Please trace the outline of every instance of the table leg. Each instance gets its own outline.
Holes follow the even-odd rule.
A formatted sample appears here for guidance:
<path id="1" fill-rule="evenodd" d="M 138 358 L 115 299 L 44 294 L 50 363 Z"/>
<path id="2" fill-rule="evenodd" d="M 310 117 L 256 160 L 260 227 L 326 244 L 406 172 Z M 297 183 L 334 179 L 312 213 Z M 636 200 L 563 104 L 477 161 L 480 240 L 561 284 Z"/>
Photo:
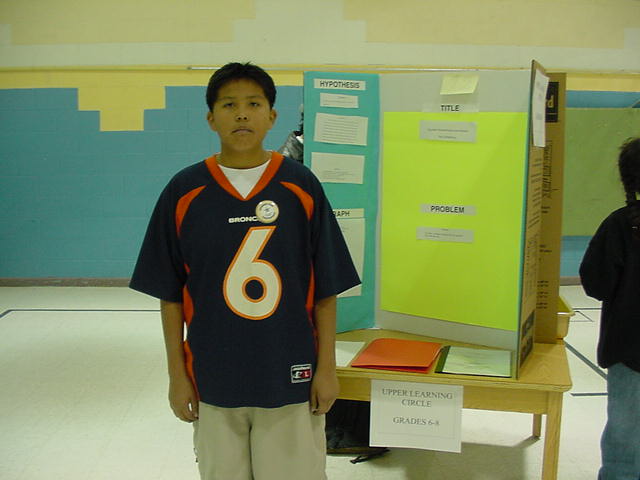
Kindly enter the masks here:
<path id="1" fill-rule="evenodd" d="M 542 480 L 557 480 L 559 453 L 559 447 L 562 407 L 563 394 L 558 392 L 548 392 L 548 402 L 544 444 L 543 457 Z"/>
<path id="2" fill-rule="evenodd" d="M 542 414 L 533 414 L 533 421 L 532 436 L 536 438 L 540 438 L 541 436 L 542 422 Z"/>

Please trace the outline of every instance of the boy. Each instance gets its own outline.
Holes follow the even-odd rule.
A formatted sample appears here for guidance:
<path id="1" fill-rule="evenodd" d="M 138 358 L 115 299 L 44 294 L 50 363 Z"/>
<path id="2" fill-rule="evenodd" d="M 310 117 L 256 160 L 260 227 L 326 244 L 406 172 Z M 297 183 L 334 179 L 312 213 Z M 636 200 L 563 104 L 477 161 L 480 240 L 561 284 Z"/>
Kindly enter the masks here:
<path id="1" fill-rule="evenodd" d="M 176 417 L 194 424 L 194 441 L 202 480 L 326 479 L 324 418 L 338 394 L 339 387 L 335 371 L 335 329 L 336 295 L 360 283 L 351 258 L 320 184 L 307 168 L 277 153 L 264 151 L 262 142 L 278 115 L 273 108 L 276 92 L 272 78 L 257 65 L 229 63 L 212 75 L 207 89 L 208 123 L 221 140 L 221 152 L 178 173 L 163 191 L 152 216 L 130 287 L 160 299 L 170 382 L 169 400 Z M 183 324 L 188 330 L 183 343 Z"/>
<path id="2" fill-rule="evenodd" d="M 602 308 L 597 353 L 597 360 L 600 367 L 607 368 L 607 422 L 601 437 L 601 456 L 602 464 L 598 474 L 598 480 L 635 480 L 640 479 L 640 373 L 640 286 L 640 187 L 640 137 L 629 140 L 622 145 L 618 158 L 618 168 L 626 199 L 626 205 L 613 211 L 600 225 L 590 242 L 581 263 L 579 271 L 583 288 L 587 295 L 602 301 Z"/>

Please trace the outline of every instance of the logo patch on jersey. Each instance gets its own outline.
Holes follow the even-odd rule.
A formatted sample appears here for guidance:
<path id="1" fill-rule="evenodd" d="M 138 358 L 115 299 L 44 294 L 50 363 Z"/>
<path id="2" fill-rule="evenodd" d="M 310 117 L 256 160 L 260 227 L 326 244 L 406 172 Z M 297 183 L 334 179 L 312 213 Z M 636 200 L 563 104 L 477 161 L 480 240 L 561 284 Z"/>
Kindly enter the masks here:
<path id="1" fill-rule="evenodd" d="M 311 381 L 312 375 L 312 368 L 311 364 L 306 364 L 302 365 L 295 365 L 291 367 L 291 383 L 300 383 L 307 382 Z"/>
<path id="2" fill-rule="evenodd" d="M 275 221 L 278 217 L 279 213 L 279 209 L 277 205 L 274 201 L 268 200 L 264 200 L 259 203 L 256 208 L 256 216 L 259 221 L 263 223 L 271 223 Z"/>

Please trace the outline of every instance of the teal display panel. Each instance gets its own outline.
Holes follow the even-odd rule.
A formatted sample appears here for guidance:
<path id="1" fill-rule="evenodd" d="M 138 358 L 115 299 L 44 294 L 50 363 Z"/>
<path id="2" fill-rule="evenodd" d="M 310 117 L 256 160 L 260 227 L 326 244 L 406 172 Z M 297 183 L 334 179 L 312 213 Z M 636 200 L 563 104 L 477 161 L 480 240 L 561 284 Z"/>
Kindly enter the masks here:
<path id="1" fill-rule="evenodd" d="M 373 327 L 375 323 L 375 298 L 378 198 L 378 188 L 380 135 L 379 76 L 374 74 L 314 72 L 304 72 L 304 162 L 319 178 L 330 201 L 347 242 L 362 281 L 362 285 L 340 296 L 338 303 L 338 332 Z"/>

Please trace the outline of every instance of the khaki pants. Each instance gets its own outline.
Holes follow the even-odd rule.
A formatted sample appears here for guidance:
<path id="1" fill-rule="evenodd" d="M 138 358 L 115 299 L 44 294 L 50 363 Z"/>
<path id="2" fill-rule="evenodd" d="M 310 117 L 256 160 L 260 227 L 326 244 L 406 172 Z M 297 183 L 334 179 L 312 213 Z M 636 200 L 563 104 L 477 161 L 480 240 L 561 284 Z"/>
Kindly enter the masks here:
<path id="1" fill-rule="evenodd" d="M 326 480 L 326 440 L 324 428 L 325 417 L 312 415 L 308 402 L 271 409 L 246 407 L 238 408 L 222 408 L 200 403 L 199 408 L 199 420 L 194 423 L 194 442 L 201 480 Z"/>

